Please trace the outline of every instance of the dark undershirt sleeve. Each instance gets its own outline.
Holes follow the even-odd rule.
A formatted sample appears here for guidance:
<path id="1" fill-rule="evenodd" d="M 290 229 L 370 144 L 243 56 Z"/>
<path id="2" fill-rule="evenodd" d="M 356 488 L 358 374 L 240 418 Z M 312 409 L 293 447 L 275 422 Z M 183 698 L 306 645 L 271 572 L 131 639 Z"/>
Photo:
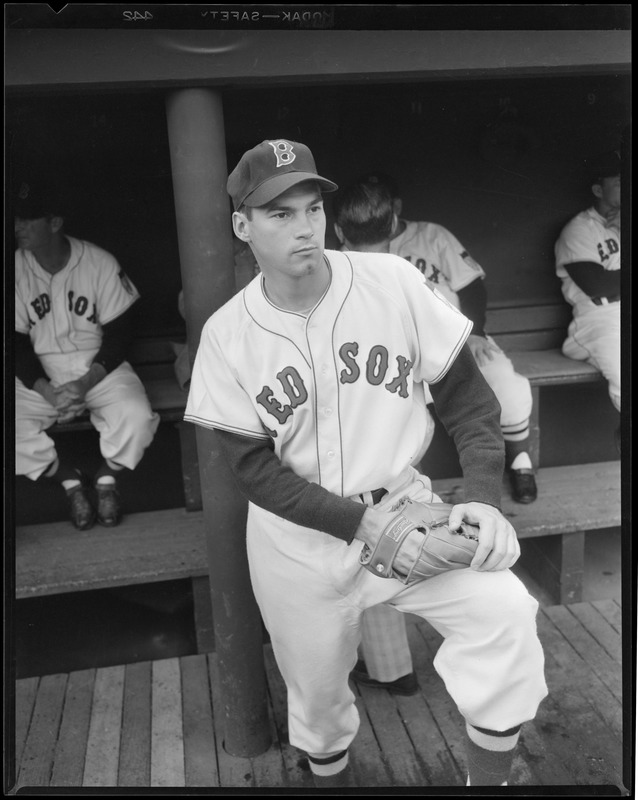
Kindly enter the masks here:
<path id="1" fill-rule="evenodd" d="M 325 532 L 350 544 L 367 506 L 363 504 L 334 494 L 315 483 L 309 482 L 287 467 L 283 466 L 274 452 L 271 442 L 239 435 L 215 429 L 215 436 L 237 482 L 240 492 L 253 503 L 293 523 Z"/>
<path id="2" fill-rule="evenodd" d="M 103 366 L 108 374 L 118 367 L 126 359 L 134 334 L 134 307 L 130 307 L 117 318 L 104 325 L 102 329 L 103 337 L 101 347 L 92 362 Z"/>
<path id="3" fill-rule="evenodd" d="M 486 320 L 487 296 L 484 280 L 479 278 L 461 289 L 457 293 L 462 313 L 473 322 L 472 334 L 484 337 L 485 333 L 484 329 Z"/>
<path id="4" fill-rule="evenodd" d="M 605 270 L 602 265 L 594 262 L 575 262 L 563 265 L 568 274 L 577 286 L 590 297 L 602 297 L 611 298 L 620 296 L 620 270 Z"/>
<path id="5" fill-rule="evenodd" d="M 466 343 L 442 380 L 430 386 L 437 415 L 454 442 L 458 453 L 464 480 L 464 502 L 475 501 L 486 503 L 500 509 L 505 460 L 505 450 L 500 424 L 500 405 L 478 367 Z M 471 408 L 468 402 L 468 398 L 472 398 Z"/>
<path id="6" fill-rule="evenodd" d="M 40 378 L 49 379 L 37 356 L 34 351 L 29 335 L 16 332 L 14 345 L 15 361 L 15 374 L 22 382 L 26 388 L 32 389 L 35 382 Z"/>

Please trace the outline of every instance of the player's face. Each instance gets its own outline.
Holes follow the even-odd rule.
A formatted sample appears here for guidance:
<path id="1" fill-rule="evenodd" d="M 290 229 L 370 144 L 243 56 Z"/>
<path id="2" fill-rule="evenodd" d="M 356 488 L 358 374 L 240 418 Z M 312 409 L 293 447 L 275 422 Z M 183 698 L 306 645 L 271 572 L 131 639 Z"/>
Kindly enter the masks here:
<path id="1" fill-rule="evenodd" d="M 601 180 L 601 200 L 611 209 L 620 208 L 621 200 L 621 187 L 620 176 L 616 176 L 614 177 L 607 177 Z"/>
<path id="2" fill-rule="evenodd" d="M 308 181 L 291 188 L 266 206 L 253 209 L 251 219 L 242 214 L 234 214 L 235 231 L 239 238 L 250 243 L 257 261 L 265 276 L 297 278 L 315 274 L 322 267 L 326 221 L 322 198 L 315 182 Z"/>
<path id="3" fill-rule="evenodd" d="M 14 221 L 14 228 L 17 248 L 28 250 L 36 250 L 45 247 L 50 243 L 54 233 L 50 218 L 45 217 L 34 219 L 23 219 L 15 216 Z"/>

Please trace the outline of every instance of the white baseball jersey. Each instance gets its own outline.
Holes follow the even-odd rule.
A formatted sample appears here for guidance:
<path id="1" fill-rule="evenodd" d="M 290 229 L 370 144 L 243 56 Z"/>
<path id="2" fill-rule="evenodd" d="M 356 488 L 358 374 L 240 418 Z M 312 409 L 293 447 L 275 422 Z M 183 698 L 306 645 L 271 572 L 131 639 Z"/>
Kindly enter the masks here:
<path id="1" fill-rule="evenodd" d="M 469 335 L 472 323 L 426 283 L 422 275 L 403 260 L 387 254 L 325 252 L 331 275 L 329 288 L 308 316 L 279 309 L 267 299 L 261 274 L 213 315 L 205 324 L 195 362 L 184 419 L 201 425 L 273 441 L 277 457 L 300 476 L 344 497 L 387 485 L 388 479 L 401 473 L 412 462 L 430 419 L 425 410 L 424 382 L 436 382 L 444 376 Z"/>
<path id="2" fill-rule="evenodd" d="M 139 298 L 139 294 L 114 257 L 98 246 L 67 236 L 71 249 L 71 255 L 65 268 L 53 275 L 42 268 L 30 251 L 17 250 L 15 256 L 15 332 L 29 335 L 35 351 L 51 380 L 60 383 L 75 379 L 86 373 L 102 342 L 102 326 L 120 316 Z"/>
<path id="3" fill-rule="evenodd" d="M 620 239 L 618 231 L 607 226 L 605 219 L 593 206 L 574 217 L 563 229 L 555 245 L 556 273 L 562 282 L 562 291 L 565 298 L 573 307 L 574 318 L 599 308 L 586 293 L 582 291 L 569 276 L 564 265 L 579 262 L 592 262 L 601 264 L 605 269 L 611 271 L 620 269 Z"/>
<path id="4" fill-rule="evenodd" d="M 419 222 L 403 221 L 406 225 L 405 230 L 390 242 L 390 252 L 404 258 L 417 267 L 430 283 L 434 286 L 451 302 L 458 308 L 459 304 L 457 292 L 478 278 L 485 278 L 485 273 L 481 266 L 471 257 L 456 237 L 440 224 L 424 221 Z"/>

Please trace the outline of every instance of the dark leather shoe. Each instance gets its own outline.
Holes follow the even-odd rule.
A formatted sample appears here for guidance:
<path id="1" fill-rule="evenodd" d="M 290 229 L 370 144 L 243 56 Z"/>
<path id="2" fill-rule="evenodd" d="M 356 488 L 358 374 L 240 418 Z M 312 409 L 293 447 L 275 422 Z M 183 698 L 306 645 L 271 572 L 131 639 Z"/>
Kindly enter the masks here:
<path id="1" fill-rule="evenodd" d="M 371 687 L 385 689 L 393 694 L 398 695 L 410 696 L 416 694 L 419 690 L 419 685 L 415 672 L 410 673 L 390 682 L 382 682 L 371 678 L 368 673 L 365 663 L 359 659 L 349 676 L 357 683 Z"/>
<path id="2" fill-rule="evenodd" d="M 517 469 L 515 470 L 510 470 L 510 475 L 513 499 L 518 503 L 529 504 L 537 499 L 537 488 L 533 469 Z"/>
<path id="3" fill-rule="evenodd" d="M 75 528 L 82 531 L 88 530 L 94 526 L 96 519 L 96 511 L 91 501 L 88 490 L 84 482 L 66 491 L 69 504 L 69 509 L 70 519 Z"/>
<path id="4" fill-rule="evenodd" d="M 97 515 L 98 522 L 105 527 L 116 527 L 121 521 L 122 517 L 122 513 L 119 494 L 115 484 L 96 484 L 97 500 L 98 502 Z"/>

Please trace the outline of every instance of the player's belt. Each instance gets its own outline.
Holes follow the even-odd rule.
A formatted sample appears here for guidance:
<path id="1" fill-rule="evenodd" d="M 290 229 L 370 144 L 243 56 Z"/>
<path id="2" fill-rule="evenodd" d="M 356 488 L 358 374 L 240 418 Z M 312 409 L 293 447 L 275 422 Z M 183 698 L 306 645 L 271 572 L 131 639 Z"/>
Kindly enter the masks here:
<path id="1" fill-rule="evenodd" d="M 593 303 L 599 306 L 614 303 L 620 301 L 620 295 L 613 295 L 615 296 L 603 297 L 591 297 Z"/>
<path id="2" fill-rule="evenodd" d="M 371 498 L 373 506 L 379 503 L 383 497 L 387 494 L 387 490 L 384 488 L 380 488 L 368 493 L 363 493 L 359 495 L 359 496 L 364 504 L 367 500 Z"/>

